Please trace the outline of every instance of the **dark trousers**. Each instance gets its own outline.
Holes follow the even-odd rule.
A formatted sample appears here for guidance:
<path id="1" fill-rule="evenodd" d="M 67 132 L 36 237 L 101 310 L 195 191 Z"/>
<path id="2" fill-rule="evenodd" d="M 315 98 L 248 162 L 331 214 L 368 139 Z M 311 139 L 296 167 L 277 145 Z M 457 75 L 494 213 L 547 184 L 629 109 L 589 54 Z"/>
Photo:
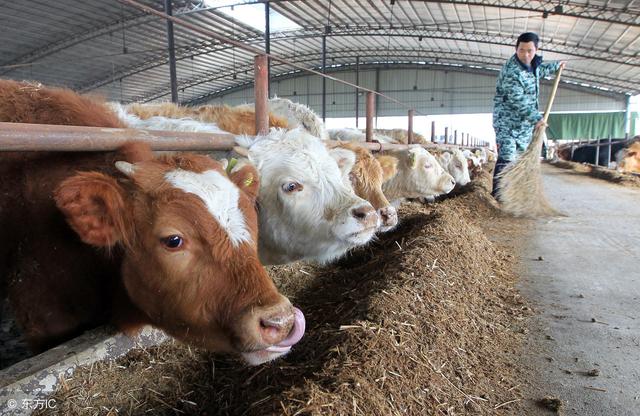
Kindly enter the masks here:
<path id="1" fill-rule="evenodd" d="M 493 180 L 492 196 L 497 199 L 497 191 L 499 187 L 499 182 L 498 175 L 510 162 L 506 160 L 499 158 L 498 158 L 494 169 Z"/>

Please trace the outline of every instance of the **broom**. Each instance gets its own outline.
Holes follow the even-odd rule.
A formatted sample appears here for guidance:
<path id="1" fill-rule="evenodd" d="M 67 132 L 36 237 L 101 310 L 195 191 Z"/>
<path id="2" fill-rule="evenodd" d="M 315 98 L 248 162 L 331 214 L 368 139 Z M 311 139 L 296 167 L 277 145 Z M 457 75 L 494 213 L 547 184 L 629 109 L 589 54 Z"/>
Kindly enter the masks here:
<path id="1" fill-rule="evenodd" d="M 546 127 L 540 127 L 534 131 L 532 140 L 525 151 L 517 161 L 508 165 L 498 176 L 500 185 L 497 194 L 503 210 L 515 216 L 524 217 L 557 216 L 563 214 L 553 208 L 549 203 L 544 195 L 541 176 L 540 157 L 543 142 L 546 141 Z M 561 66 L 557 73 L 550 97 L 546 107 L 543 119 L 546 124 L 554 100 L 563 68 Z"/>

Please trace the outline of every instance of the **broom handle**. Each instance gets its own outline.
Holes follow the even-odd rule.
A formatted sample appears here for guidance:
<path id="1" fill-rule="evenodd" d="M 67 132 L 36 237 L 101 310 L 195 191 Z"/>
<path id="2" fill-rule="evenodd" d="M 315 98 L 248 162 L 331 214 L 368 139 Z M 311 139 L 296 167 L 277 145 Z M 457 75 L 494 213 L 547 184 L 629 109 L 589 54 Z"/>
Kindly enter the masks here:
<path id="1" fill-rule="evenodd" d="M 547 104 L 543 118 L 543 121 L 546 123 L 548 119 L 551 108 L 556 94 L 560 79 L 563 69 L 564 68 L 560 67 L 556 75 L 549 100 Z"/>

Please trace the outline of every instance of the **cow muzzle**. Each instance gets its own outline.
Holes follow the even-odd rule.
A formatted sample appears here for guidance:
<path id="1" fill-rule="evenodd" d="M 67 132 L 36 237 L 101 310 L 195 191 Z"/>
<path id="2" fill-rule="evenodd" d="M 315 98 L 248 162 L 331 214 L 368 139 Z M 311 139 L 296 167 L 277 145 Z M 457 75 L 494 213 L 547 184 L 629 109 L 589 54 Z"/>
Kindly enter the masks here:
<path id="1" fill-rule="evenodd" d="M 288 353 L 293 345 L 300 341 L 304 334 L 306 323 L 302 311 L 290 305 L 285 308 L 271 308 L 255 315 L 253 323 L 255 326 L 254 330 L 261 348 L 243 352 L 241 354 L 244 360 L 250 365 L 258 365 L 277 358 Z"/>
<path id="2" fill-rule="evenodd" d="M 389 206 L 383 207 L 378 210 L 378 214 L 380 218 L 381 222 L 380 227 L 380 231 L 385 232 L 390 230 L 396 226 L 398 222 L 398 217 L 396 209 L 390 205 Z"/>

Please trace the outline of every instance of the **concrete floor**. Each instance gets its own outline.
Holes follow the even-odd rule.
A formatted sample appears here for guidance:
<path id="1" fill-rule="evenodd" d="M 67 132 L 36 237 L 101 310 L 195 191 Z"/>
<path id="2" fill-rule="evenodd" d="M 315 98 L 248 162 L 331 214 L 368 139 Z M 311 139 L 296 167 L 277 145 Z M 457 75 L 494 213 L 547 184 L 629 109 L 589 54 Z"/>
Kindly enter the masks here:
<path id="1" fill-rule="evenodd" d="M 530 371 L 533 387 L 525 396 L 535 399 L 551 395 L 564 402 L 564 414 L 586 416 L 640 415 L 640 189 L 627 188 L 565 170 L 545 165 L 543 169 L 545 191 L 552 205 L 569 215 L 565 218 L 537 221 L 523 250 L 521 291 L 531 302 L 536 313 L 528 336 L 524 366 Z M 527 414 L 547 414 L 530 402 Z M 592 370 L 600 375 L 592 376 L 586 374 Z"/>

